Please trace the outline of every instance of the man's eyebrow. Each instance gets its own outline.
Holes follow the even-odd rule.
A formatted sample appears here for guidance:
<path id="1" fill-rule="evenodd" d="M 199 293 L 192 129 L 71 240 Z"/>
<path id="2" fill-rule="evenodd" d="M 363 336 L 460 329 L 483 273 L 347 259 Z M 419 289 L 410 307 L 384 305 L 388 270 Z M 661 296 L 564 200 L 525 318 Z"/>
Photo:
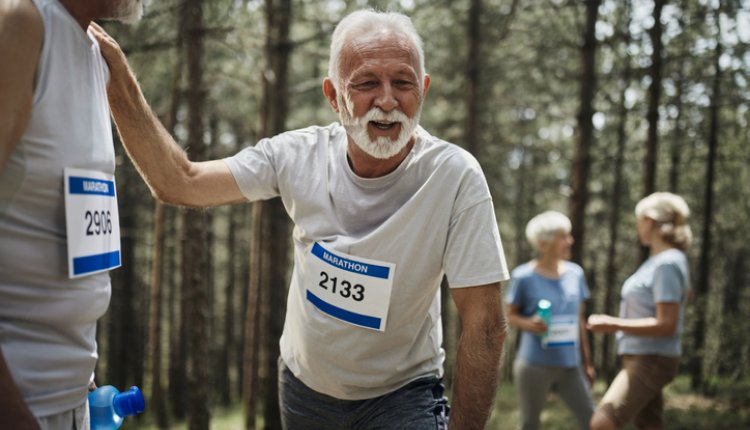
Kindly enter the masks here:
<path id="1" fill-rule="evenodd" d="M 413 68 L 409 67 L 402 67 L 394 71 L 393 74 L 395 76 L 407 76 L 411 78 L 417 78 L 417 73 Z M 355 71 L 350 75 L 350 79 L 360 79 L 368 77 L 380 78 L 378 74 L 370 70 L 362 71 Z"/>
<path id="2" fill-rule="evenodd" d="M 365 79 L 372 78 L 378 78 L 377 74 L 371 71 L 364 71 L 360 72 L 354 71 L 351 75 L 349 79 L 350 83 L 352 81 Z"/>
<path id="3" fill-rule="evenodd" d="M 405 67 L 398 70 L 397 70 L 395 74 L 399 76 L 406 76 L 414 78 L 418 77 L 416 72 L 413 68 Z"/>

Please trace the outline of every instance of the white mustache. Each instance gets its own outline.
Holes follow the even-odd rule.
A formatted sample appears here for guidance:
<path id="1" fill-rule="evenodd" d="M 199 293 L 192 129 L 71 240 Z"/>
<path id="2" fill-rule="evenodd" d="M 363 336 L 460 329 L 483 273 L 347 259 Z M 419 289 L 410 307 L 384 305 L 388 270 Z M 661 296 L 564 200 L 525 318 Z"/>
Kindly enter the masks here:
<path id="1" fill-rule="evenodd" d="M 371 121 L 378 122 L 393 122 L 404 123 L 410 120 L 403 112 L 396 110 L 388 112 L 383 111 L 378 108 L 371 108 L 366 114 L 356 120 L 366 123 Z"/>
<path id="2" fill-rule="evenodd" d="M 385 159 L 392 157 L 402 150 L 407 144 L 418 123 L 421 111 L 421 104 L 414 117 L 410 117 L 400 110 L 384 111 L 378 107 L 373 107 L 360 117 L 353 116 L 354 106 L 350 98 L 341 93 L 338 100 L 341 107 L 339 114 L 342 124 L 346 128 L 347 133 L 358 147 L 368 154 L 376 158 Z M 399 136 L 394 140 L 383 135 L 372 140 L 367 130 L 368 122 L 393 123 L 398 123 L 400 127 Z"/>

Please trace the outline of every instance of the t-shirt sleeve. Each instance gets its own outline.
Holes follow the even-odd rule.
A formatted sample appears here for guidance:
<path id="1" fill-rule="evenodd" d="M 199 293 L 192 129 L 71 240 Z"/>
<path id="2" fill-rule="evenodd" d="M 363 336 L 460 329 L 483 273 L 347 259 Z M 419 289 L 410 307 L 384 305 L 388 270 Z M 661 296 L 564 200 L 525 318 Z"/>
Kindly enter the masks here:
<path id="1" fill-rule="evenodd" d="M 491 199 L 488 198 L 462 211 L 455 216 L 450 227 L 444 261 L 445 272 L 451 288 L 478 286 L 507 280 L 509 276 Z"/>
<path id="2" fill-rule="evenodd" d="M 678 267 L 674 264 L 663 264 L 655 268 L 653 287 L 653 294 L 655 303 L 670 302 L 681 302 L 683 298 L 683 277 Z"/>
<path id="3" fill-rule="evenodd" d="M 246 148 L 233 156 L 224 159 L 240 189 L 243 195 L 250 201 L 264 200 L 279 196 L 279 190 L 277 172 L 274 160 L 274 145 L 272 139 L 263 139 L 254 146 Z"/>

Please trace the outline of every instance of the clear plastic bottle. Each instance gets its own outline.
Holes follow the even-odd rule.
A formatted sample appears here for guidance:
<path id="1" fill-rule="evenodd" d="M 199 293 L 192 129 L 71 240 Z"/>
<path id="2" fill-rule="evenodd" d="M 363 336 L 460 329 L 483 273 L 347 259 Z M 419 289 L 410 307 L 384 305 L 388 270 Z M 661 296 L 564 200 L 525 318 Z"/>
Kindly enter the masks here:
<path id="1" fill-rule="evenodd" d="M 145 400 L 139 388 L 135 386 L 126 391 L 121 393 L 113 386 L 107 385 L 98 388 L 88 394 L 91 430 L 111 430 L 118 429 L 122 424 L 125 417 L 135 415 L 143 412 L 145 408 Z"/>
<path id="2" fill-rule="evenodd" d="M 540 334 L 541 342 L 543 347 L 546 347 L 549 330 L 549 327 L 551 319 L 551 309 L 552 305 L 550 301 L 545 299 L 540 299 L 537 305 L 536 315 L 544 321 L 548 328 L 548 330 Z"/>

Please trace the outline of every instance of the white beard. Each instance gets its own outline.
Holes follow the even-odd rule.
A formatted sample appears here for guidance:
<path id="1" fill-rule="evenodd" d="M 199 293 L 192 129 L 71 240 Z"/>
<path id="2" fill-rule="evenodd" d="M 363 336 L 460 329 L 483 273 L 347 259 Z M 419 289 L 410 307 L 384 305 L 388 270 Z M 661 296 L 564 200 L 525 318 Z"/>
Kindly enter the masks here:
<path id="1" fill-rule="evenodd" d="M 112 19 L 120 21 L 124 23 L 133 24 L 139 21 L 143 14 L 143 0 L 115 0 L 115 2 Z"/>
<path id="2" fill-rule="evenodd" d="M 348 134 L 359 148 L 370 156 L 379 159 L 389 159 L 400 153 L 410 140 L 418 124 L 421 113 L 421 104 L 414 117 L 410 118 L 400 111 L 396 110 L 385 112 L 378 108 L 373 108 L 361 117 L 353 117 L 350 113 L 353 109 L 352 103 L 339 93 L 338 102 L 340 119 Z M 369 121 L 388 122 L 399 122 L 400 130 L 397 140 L 393 140 L 386 136 L 377 137 L 375 140 L 371 139 L 367 129 Z"/>

